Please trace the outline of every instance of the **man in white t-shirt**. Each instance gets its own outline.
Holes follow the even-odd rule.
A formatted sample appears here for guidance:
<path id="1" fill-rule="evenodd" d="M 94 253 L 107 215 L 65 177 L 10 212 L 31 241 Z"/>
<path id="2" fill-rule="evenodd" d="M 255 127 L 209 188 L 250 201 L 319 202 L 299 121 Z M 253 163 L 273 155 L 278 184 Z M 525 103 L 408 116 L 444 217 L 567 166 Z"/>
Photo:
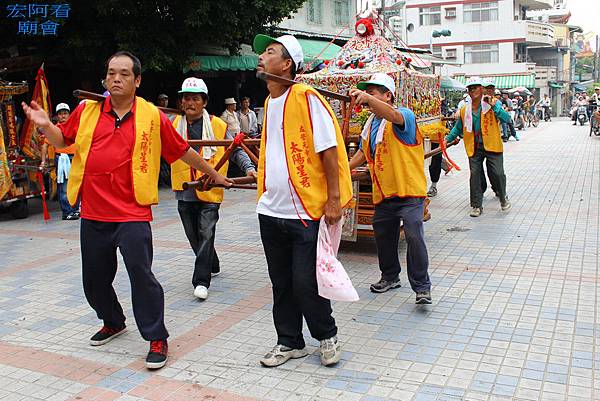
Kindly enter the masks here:
<path id="1" fill-rule="evenodd" d="M 342 215 L 342 207 L 352 199 L 351 181 L 346 150 L 339 126 L 329 105 L 313 88 L 303 84 L 283 85 L 274 81 L 268 81 L 267 85 L 270 95 L 265 104 L 266 119 L 261 138 L 261 149 L 258 170 L 258 212 L 262 240 L 273 289 L 273 318 L 278 338 L 276 346 L 261 359 L 261 364 L 268 367 L 279 366 L 291 358 L 299 358 L 307 355 L 302 330 L 304 318 L 313 337 L 320 341 L 320 357 L 322 365 L 331 366 L 340 360 L 341 350 L 337 338 L 337 329 L 329 300 L 319 296 L 316 278 L 316 252 L 320 218 L 324 216 L 326 224 L 338 223 Z M 257 35 L 254 41 L 254 50 L 260 55 L 257 70 L 292 79 L 303 62 L 302 48 L 294 36 L 286 35 L 276 39 L 263 35 Z"/>

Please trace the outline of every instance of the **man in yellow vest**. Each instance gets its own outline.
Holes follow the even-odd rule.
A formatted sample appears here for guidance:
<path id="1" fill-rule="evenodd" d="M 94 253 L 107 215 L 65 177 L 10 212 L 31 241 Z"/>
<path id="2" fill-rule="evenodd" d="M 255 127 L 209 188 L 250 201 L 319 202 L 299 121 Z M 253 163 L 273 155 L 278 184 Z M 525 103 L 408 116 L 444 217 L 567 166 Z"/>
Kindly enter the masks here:
<path id="1" fill-rule="evenodd" d="M 507 123 L 511 120 L 510 115 L 503 110 L 500 101 L 489 95 L 484 95 L 484 81 L 479 78 L 472 78 L 467 83 L 467 90 L 472 101 L 459 110 L 459 118 L 451 131 L 445 138 L 446 142 L 450 142 L 459 137 L 463 137 L 466 151 L 469 158 L 470 176 L 470 202 L 472 209 L 470 213 L 471 218 L 480 216 L 483 210 L 483 195 L 481 178 L 484 160 L 486 161 L 487 172 L 492 186 L 500 201 L 502 212 L 510 209 L 511 205 L 506 194 L 506 178 L 503 166 L 503 144 L 499 121 Z"/>
<path id="2" fill-rule="evenodd" d="M 141 336 L 151 344 L 146 360 L 146 368 L 155 369 L 165 366 L 168 351 L 167 342 L 168 333 L 164 323 L 164 292 L 151 270 L 152 258 L 151 205 L 158 203 L 158 180 L 161 156 L 170 162 L 180 159 L 197 169 L 208 173 L 216 183 L 231 185 L 203 159 L 179 136 L 166 116 L 150 103 L 134 95 L 141 82 L 141 63 L 132 53 L 122 51 L 114 54 L 107 61 L 106 85 L 110 94 L 105 101 L 87 101 L 80 103 L 67 122 L 58 127 L 53 124 L 44 110 L 34 101 L 30 106 L 22 104 L 27 117 L 44 130 L 48 141 L 58 149 L 74 143 L 76 149 L 68 182 L 67 197 L 72 206 L 81 198 L 81 229 L 80 233 L 84 292 L 88 301 L 105 325 L 90 340 L 90 344 L 96 346 L 104 344 L 125 332 L 125 317 L 112 285 L 117 269 L 117 247 L 123 257 L 131 283 L 133 311 Z"/>
<path id="3" fill-rule="evenodd" d="M 216 224 L 219 218 L 219 208 L 223 198 L 223 188 L 214 188 L 208 191 L 200 191 L 193 189 L 183 190 L 183 183 L 197 179 L 200 175 L 182 160 L 177 160 L 171 166 L 171 184 L 178 201 L 178 211 L 187 237 L 196 257 L 192 282 L 194 289 L 194 296 L 202 300 L 207 298 L 212 275 L 218 275 L 220 271 L 219 260 L 214 245 Z M 192 139 L 221 140 L 227 138 L 234 139 L 226 136 L 227 124 L 218 117 L 209 115 L 205 108 L 208 102 L 208 88 L 203 80 L 192 77 L 185 79 L 179 92 L 182 96 L 181 103 L 185 115 L 176 117 L 173 122 L 174 127 L 184 140 Z M 256 171 L 249 156 L 240 147 L 229 157 L 243 171 L 249 176 L 256 176 Z M 225 151 L 224 147 L 217 147 L 205 146 L 200 149 L 195 149 L 213 168 L 222 157 Z M 225 163 L 219 171 L 223 176 L 227 174 L 228 163 Z"/>
<path id="4" fill-rule="evenodd" d="M 79 219 L 79 205 L 71 206 L 68 201 L 67 196 L 67 185 L 71 162 L 75 149 L 74 144 L 64 149 L 55 149 L 50 146 L 46 138 L 42 146 L 41 157 L 41 167 L 46 167 L 48 157 L 52 157 L 52 153 L 54 153 L 54 165 L 56 170 L 57 196 L 62 212 L 62 219 L 74 221 Z M 65 103 L 59 103 L 56 107 L 56 116 L 58 124 L 64 124 L 68 119 L 70 115 L 70 107 Z"/>
<path id="5" fill-rule="evenodd" d="M 381 279 L 369 287 L 372 292 L 381 293 L 401 286 L 399 275 L 401 269 L 398 252 L 400 225 L 402 220 L 407 245 L 407 273 L 411 287 L 416 294 L 416 304 L 431 304 L 431 284 L 428 272 L 428 256 L 423 226 L 424 202 L 427 190 L 424 169 L 424 158 L 423 139 L 418 129 L 414 112 L 404 107 L 393 107 L 396 90 L 394 79 L 385 73 L 378 73 L 373 75 L 369 81 L 358 83 L 357 88 L 350 91 L 350 95 L 356 98 L 355 103 L 368 105 L 372 113 L 366 123 L 361 135 L 362 139 L 358 150 L 350 162 L 351 170 L 367 162 L 369 166 L 372 182 L 372 193 L 375 210 L 373 218 L 373 225 L 381 274 Z"/>
<path id="6" fill-rule="evenodd" d="M 278 339 L 276 346 L 260 360 L 262 365 L 270 367 L 281 365 L 291 358 L 301 358 L 307 354 L 302 333 L 303 316 L 313 337 L 320 341 L 320 357 L 322 365 L 331 366 L 341 359 L 341 349 L 337 337 L 337 329 L 329 300 L 319 296 L 316 278 L 316 252 L 320 218 L 324 217 L 325 224 L 336 224 L 342 216 L 342 209 L 352 198 L 351 180 L 346 149 L 339 125 L 330 106 L 316 90 L 304 84 L 284 85 L 275 81 L 268 81 L 267 85 L 270 95 L 266 100 L 258 173 L 258 213 L 261 235 L 273 291 L 273 317 Z M 292 79 L 302 67 L 304 58 L 302 48 L 295 37 L 287 34 L 276 39 L 265 35 L 257 35 L 254 40 L 254 51 L 260 55 L 257 70 Z"/>

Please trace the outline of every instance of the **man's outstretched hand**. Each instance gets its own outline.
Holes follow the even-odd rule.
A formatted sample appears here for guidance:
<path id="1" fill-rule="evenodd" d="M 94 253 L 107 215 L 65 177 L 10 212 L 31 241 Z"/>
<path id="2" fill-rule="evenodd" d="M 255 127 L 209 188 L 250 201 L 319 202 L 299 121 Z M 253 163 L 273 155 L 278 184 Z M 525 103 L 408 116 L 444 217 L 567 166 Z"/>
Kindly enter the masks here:
<path id="1" fill-rule="evenodd" d="M 22 102 L 22 107 L 24 111 L 27 118 L 39 127 L 46 128 L 52 124 L 50 119 L 48 115 L 44 109 L 36 102 L 32 101 L 29 106 L 24 102 Z"/>

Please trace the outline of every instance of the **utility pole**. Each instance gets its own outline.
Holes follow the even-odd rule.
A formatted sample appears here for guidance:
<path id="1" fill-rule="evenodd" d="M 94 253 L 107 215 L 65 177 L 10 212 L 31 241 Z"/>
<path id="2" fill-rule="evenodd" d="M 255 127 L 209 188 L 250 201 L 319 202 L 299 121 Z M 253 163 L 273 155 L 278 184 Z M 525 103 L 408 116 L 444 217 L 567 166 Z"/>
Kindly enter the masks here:
<path id="1" fill-rule="evenodd" d="M 596 52 L 594 55 L 594 72 L 592 75 L 593 80 L 594 78 L 594 82 L 600 81 L 600 36 L 596 35 Z"/>

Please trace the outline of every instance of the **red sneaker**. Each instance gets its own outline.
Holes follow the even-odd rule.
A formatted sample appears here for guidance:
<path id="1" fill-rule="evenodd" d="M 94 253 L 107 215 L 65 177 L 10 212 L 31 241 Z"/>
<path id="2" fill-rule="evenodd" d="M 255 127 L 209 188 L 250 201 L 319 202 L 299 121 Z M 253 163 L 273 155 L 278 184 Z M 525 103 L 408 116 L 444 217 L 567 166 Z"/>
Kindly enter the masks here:
<path id="1" fill-rule="evenodd" d="M 147 355 L 145 364 L 148 369 L 158 369 L 163 367 L 166 363 L 168 355 L 168 348 L 167 339 L 161 340 L 154 340 L 150 342 L 150 349 L 148 355 Z"/>
<path id="2" fill-rule="evenodd" d="M 105 344 L 126 331 L 126 326 L 124 325 L 119 328 L 112 328 L 107 326 L 103 326 L 95 335 L 90 338 L 90 345 L 97 346 Z"/>

